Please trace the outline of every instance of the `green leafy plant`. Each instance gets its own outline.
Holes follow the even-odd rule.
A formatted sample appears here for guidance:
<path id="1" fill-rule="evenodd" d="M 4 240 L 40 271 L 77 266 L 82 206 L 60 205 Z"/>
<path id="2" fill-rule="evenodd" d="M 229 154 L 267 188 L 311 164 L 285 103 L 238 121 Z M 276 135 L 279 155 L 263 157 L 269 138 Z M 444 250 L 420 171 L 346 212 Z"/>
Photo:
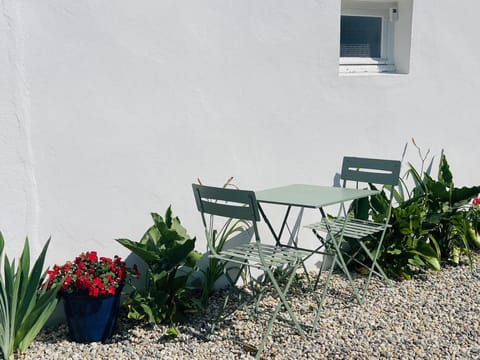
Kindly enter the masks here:
<path id="1" fill-rule="evenodd" d="M 196 310 L 194 298 L 194 288 L 189 285 L 189 278 L 196 270 L 196 262 L 201 256 L 194 250 L 195 240 L 188 235 L 186 229 L 182 226 L 178 217 L 173 217 L 171 207 L 167 208 L 164 218 L 155 213 L 151 214 L 154 224 L 148 229 L 139 242 L 132 241 L 127 239 L 117 239 L 117 241 L 142 259 L 147 266 L 147 281 L 145 289 L 134 288 L 126 302 L 128 309 L 128 317 L 134 319 L 143 319 L 151 323 L 166 323 L 171 324 L 182 321 L 187 312 Z"/>
<path id="2" fill-rule="evenodd" d="M 212 243 L 217 252 L 221 252 L 226 242 L 234 236 L 244 231 L 248 224 L 241 220 L 232 219 L 228 219 L 219 226 L 219 229 L 216 229 L 215 218 L 212 214 L 209 219 L 208 226 L 206 230 L 206 236 L 212 238 Z M 217 282 L 225 273 L 225 264 L 217 259 L 209 257 L 207 266 L 200 270 L 203 276 L 203 277 L 196 280 L 194 284 L 201 289 L 201 306 L 206 307 L 208 304 L 208 300 L 213 293 Z M 236 185 L 232 183 L 233 177 L 231 177 L 223 184 L 223 188 L 232 187 L 238 189 Z M 201 179 L 198 179 L 198 183 L 202 185 Z"/>
<path id="3" fill-rule="evenodd" d="M 466 212 L 462 210 L 463 206 L 480 192 L 480 186 L 458 188 L 454 186 L 452 174 L 444 152 L 442 151 L 440 159 L 438 175 L 435 181 L 427 172 L 422 175 L 416 171 L 414 167 L 410 166 L 409 172 L 412 176 L 416 185 L 413 190 L 409 199 L 402 203 L 394 210 L 393 224 L 393 230 L 402 234 L 408 245 L 413 251 L 413 259 L 409 262 L 420 267 L 427 266 L 439 270 L 441 264 L 447 261 L 458 265 L 461 253 L 466 255 L 471 265 L 471 255 L 470 246 L 467 236 L 470 226 Z"/>
<path id="4" fill-rule="evenodd" d="M 389 276 L 400 279 L 410 279 L 417 269 L 430 268 L 439 271 L 443 263 L 448 262 L 458 264 L 462 254 L 466 255 L 471 265 L 471 256 L 469 234 L 471 223 L 468 218 L 468 213 L 462 209 L 480 192 L 480 186 L 458 188 L 454 186 L 452 174 L 444 152 L 441 153 L 437 180 L 433 179 L 430 174 L 432 162 L 426 168 L 425 164 L 429 150 L 424 156 L 419 147 L 413 142 L 419 153 L 421 161 L 421 167 L 419 171 L 410 163 L 407 172 L 401 180 L 401 184 L 395 193 L 396 205 L 392 210 L 390 222 L 391 227 L 387 233 L 379 257 L 379 263 Z M 375 221 L 381 221 L 386 214 L 386 194 L 382 191 L 379 195 L 372 197 L 366 206 L 367 216 L 371 216 Z M 372 250 L 376 248 L 377 238 L 372 236 L 365 244 Z M 410 191 L 407 183 L 410 178 L 413 185 Z"/>
<path id="5" fill-rule="evenodd" d="M 3 274 L 0 278 L 0 348 L 4 359 L 13 358 L 14 352 L 24 352 L 28 347 L 42 328 L 54 310 L 58 302 L 57 294 L 59 287 L 53 287 L 49 289 L 45 286 L 41 286 L 46 274 L 43 269 L 46 254 L 50 239 L 46 243 L 30 272 L 30 251 L 28 237 L 17 265 L 14 259 L 11 263 L 6 253 L 4 257 Z M 5 241 L 0 231 L 0 256 L 3 255 Z"/>

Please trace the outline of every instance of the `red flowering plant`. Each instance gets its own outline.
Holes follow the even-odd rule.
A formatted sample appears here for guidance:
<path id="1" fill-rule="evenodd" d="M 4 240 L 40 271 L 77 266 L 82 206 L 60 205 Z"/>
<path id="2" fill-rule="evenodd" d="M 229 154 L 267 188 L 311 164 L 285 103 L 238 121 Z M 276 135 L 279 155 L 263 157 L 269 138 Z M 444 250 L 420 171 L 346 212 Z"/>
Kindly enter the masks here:
<path id="1" fill-rule="evenodd" d="M 480 248 L 480 197 L 475 197 L 472 201 L 469 207 L 467 214 L 471 226 L 468 230 L 466 234 L 469 241 L 474 244 L 478 248 Z"/>
<path id="2" fill-rule="evenodd" d="M 474 198 L 472 201 L 472 205 L 475 207 L 479 207 L 480 205 L 480 197 L 476 197 L 478 198 Z"/>
<path id="3" fill-rule="evenodd" d="M 48 279 L 46 285 L 48 289 L 54 286 L 60 286 L 60 294 L 64 295 L 71 294 L 83 294 L 92 297 L 97 297 L 112 296 L 117 294 L 121 291 L 129 273 L 134 274 L 138 279 L 139 275 L 137 266 L 135 264 L 132 270 L 127 267 L 125 262 L 120 257 L 115 255 L 113 259 L 106 257 L 98 257 L 96 250 L 83 253 L 76 257 L 73 262 L 69 261 L 62 265 L 55 265 L 52 269 L 48 270 Z"/>

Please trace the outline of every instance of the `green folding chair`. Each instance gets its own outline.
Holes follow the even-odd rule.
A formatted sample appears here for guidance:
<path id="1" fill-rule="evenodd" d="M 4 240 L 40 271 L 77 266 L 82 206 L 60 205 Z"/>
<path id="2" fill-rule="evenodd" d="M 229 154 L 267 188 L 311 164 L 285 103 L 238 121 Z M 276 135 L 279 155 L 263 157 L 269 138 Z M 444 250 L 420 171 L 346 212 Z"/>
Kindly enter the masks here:
<path id="1" fill-rule="evenodd" d="M 368 269 L 368 276 L 363 288 L 362 295 L 355 294 L 359 302 L 363 304 L 373 273 L 385 280 L 390 281 L 377 261 L 389 224 L 394 196 L 394 187 L 398 185 L 401 165 L 401 161 L 353 157 L 343 157 L 342 170 L 340 176 L 344 188 L 353 182 L 356 188 L 363 186 L 376 186 L 380 185 L 386 195 L 383 204 L 386 208 L 386 215 L 382 222 L 374 222 L 366 213 L 363 219 L 358 217 L 358 207 L 362 206 L 361 200 L 354 202 L 348 212 L 343 204 L 340 208 L 339 215 L 335 218 L 324 219 L 320 222 L 306 226 L 312 230 L 325 247 L 334 247 L 330 242 L 332 237 L 343 240 L 344 245 L 346 241 L 351 245 L 359 245 L 348 253 L 341 252 L 346 266 L 353 262 Z M 370 251 L 364 243 L 373 236 L 374 241 L 378 241 L 374 250 Z M 365 264 L 365 260 L 370 260 L 369 264 Z M 336 257 L 336 261 L 341 260 Z"/>
<path id="2" fill-rule="evenodd" d="M 221 188 L 192 184 L 197 207 L 201 215 L 207 238 L 210 257 L 218 259 L 224 263 L 227 270 L 231 265 L 246 269 L 254 268 L 260 270 L 264 275 L 264 280 L 258 283 L 263 288 L 255 294 L 263 294 L 267 287 L 273 287 L 278 295 L 279 301 L 269 320 L 256 354 L 256 359 L 260 358 L 272 329 L 274 323 L 282 307 L 286 310 L 299 334 L 304 336 L 304 331 L 287 301 L 286 297 L 302 258 L 309 254 L 301 250 L 265 244 L 261 242 L 257 225 L 260 219 L 255 193 L 251 191 Z M 208 230 L 206 215 L 211 215 L 251 222 L 254 234 L 255 242 L 229 247 L 225 247 L 220 251 L 216 251 L 212 241 L 212 237 Z M 276 276 L 282 276 L 282 279 L 286 279 L 283 290 Z M 233 284 L 237 281 L 228 277 L 228 269 L 225 273 Z"/>

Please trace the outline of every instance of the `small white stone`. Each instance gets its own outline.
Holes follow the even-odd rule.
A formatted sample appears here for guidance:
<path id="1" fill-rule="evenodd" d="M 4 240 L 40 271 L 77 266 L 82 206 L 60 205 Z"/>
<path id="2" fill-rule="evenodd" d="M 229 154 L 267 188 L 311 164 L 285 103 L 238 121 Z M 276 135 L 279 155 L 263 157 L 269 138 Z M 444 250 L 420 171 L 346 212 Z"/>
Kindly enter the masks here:
<path id="1" fill-rule="evenodd" d="M 263 354 L 263 359 L 376 359 L 381 357 L 408 359 L 422 358 L 429 359 L 471 359 L 480 358 L 480 319 L 478 308 L 480 301 L 480 266 L 476 262 L 474 269 L 476 275 L 472 276 L 468 266 L 448 267 L 439 273 L 427 272 L 410 281 L 398 282 L 389 287 L 375 277 L 371 282 L 365 304 L 359 305 L 354 302 L 349 284 L 345 276 L 335 273 L 319 319 L 317 332 L 303 338 L 290 326 L 283 321 L 276 321 Z M 249 302 L 246 311 L 238 311 L 217 326 L 215 333 L 209 336 L 210 321 L 217 313 L 226 292 L 221 292 L 211 300 L 212 305 L 206 312 L 196 315 L 187 323 L 178 326 L 182 333 L 176 340 L 163 337 L 168 327 L 163 325 L 155 326 L 137 324 L 122 318 L 117 333 L 109 343 L 78 344 L 68 341 L 68 330 L 65 325 L 41 332 L 26 353 L 16 356 L 19 360 L 66 359 L 213 359 L 252 359 L 252 353 L 260 343 L 272 310 L 278 302 L 278 295 L 266 294 L 260 306 L 261 310 L 270 310 L 268 314 L 255 314 L 253 301 Z M 307 290 L 307 282 L 301 277 L 291 288 L 289 302 L 301 322 L 312 325 L 320 292 L 313 294 Z M 365 279 L 354 274 L 355 285 L 361 287 Z M 288 314 L 282 309 L 279 315 L 288 320 Z"/>

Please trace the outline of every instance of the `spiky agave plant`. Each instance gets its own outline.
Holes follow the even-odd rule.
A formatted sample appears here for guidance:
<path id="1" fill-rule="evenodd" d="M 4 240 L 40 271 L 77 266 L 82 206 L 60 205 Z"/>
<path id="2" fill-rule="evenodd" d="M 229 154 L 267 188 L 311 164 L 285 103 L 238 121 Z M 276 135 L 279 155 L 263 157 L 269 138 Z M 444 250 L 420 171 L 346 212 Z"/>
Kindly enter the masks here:
<path id="1" fill-rule="evenodd" d="M 17 265 L 15 260 L 11 261 L 5 253 L 3 264 L 3 272 L 0 276 L 0 349 L 5 360 L 12 359 L 15 352 L 24 352 L 45 324 L 54 310 L 58 302 L 57 294 L 58 288 L 47 289 L 41 286 L 46 274 L 43 269 L 46 254 L 50 239 L 46 243 L 30 272 L 30 252 L 29 243 L 27 238 Z M 0 231 L 0 266 L 5 242 L 2 234 Z"/>

